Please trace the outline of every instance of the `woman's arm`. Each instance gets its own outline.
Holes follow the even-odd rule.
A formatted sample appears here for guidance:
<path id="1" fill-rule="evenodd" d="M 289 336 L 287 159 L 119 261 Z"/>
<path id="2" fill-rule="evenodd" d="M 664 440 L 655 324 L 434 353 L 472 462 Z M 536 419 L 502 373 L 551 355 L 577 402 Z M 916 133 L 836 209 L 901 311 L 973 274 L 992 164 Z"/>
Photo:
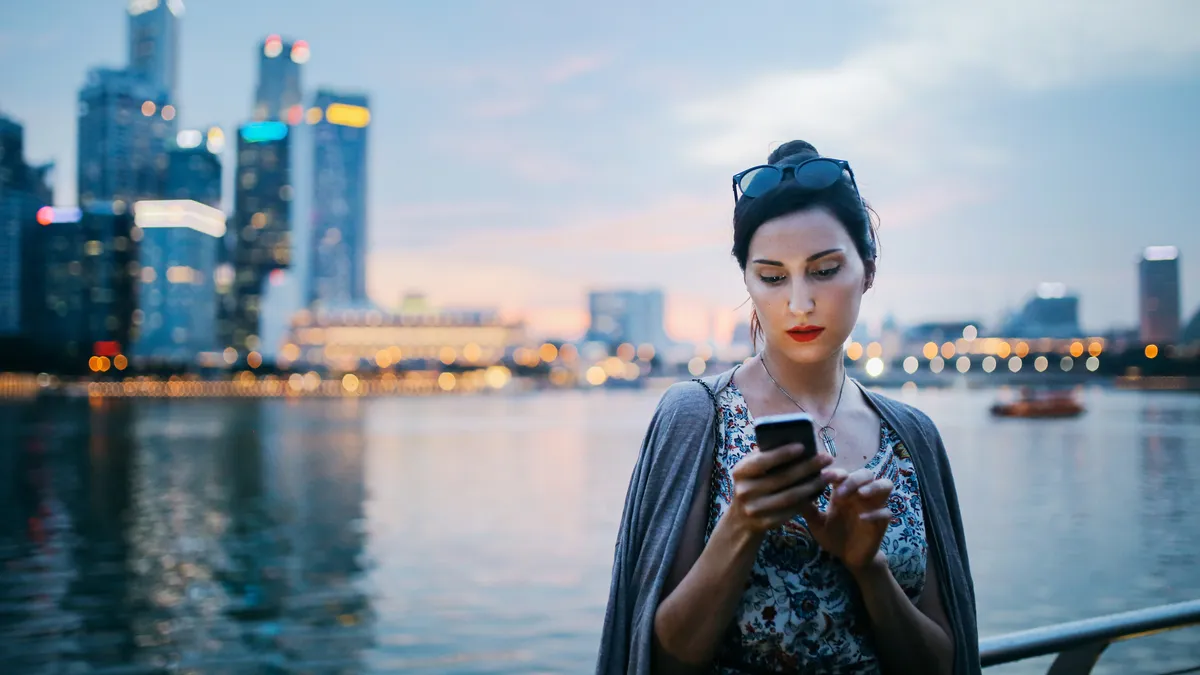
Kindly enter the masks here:
<path id="1" fill-rule="evenodd" d="M 828 456 L 823 454 L 804 462 L 794 463 L 804 452 L 799 445 L 746 455 L 733 470 L 734 494 L 731 506 L 717 524 L 707 544 L 703 541 L 708 507 L 709 491 L 698 487 L 690 509 L 683 540 L 676 553 L 655 617 L 655 671 L 668 674 L 699 672 L 708 667 L 740 603 L 747 579 L 766 531 L 788 520 L 799 512 L 799 504 L 815 498 L 829 481 Z"/>
<path id="2" fill-rule="evenodd" d="M 911 673 L 924 674 L 953 675 L 954 645 L 951 628 L 941 600 L 940 584 L 934 559 L 928 560 L 926 568 L 926 581 L 919 601 L 915 604 L 907 597 L 892 574 L 885 555 L 880 553 L 871 564 L 853 573 L 859 588 L 870 619 L 877 648 L 884 672 L 890 675 Z"/>

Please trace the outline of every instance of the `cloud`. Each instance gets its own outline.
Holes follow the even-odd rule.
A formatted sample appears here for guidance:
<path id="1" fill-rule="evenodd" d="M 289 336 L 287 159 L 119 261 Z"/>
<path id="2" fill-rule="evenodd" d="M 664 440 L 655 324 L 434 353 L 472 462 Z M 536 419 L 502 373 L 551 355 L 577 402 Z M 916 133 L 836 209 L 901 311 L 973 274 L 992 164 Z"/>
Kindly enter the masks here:
<path id="1" fill-rule="evenodd" d="M 702 140 L 689 146 L 696 160 L 719 165 L 734 165 L 757 160 L 766 154 L 765 143 L 778 143 L 800 135 L 854 156 L 891 163 L 908 162 L 942 126 L 936 112 L 972 101 L 997 88 L 1029 92 L 1156 72 L 1193 60 L 1200 51 L 1200 3 L 1183 0 L 1154 2 L 1071 0 L 1049 3 L 1031 0 L 987 4 L 919 1 L 877 4 L 886 17 L 878 42 L 829 68 L 780 70 L 754 77 L 741 86 L 682 104 L 676 117 L 700 132 Z M 967 164 L 995 153 L 969 144 L 959 145 L 956 159 Z"/>
<path id="2" fill-rule="evenodd" d="M 679 254 L 700 249 L 729 246 L 731 238 L 729 221 L 732 199 L 719 199 L 708 196 L 670 195 L 642 208 L 588 217 L 532 232 L 522 238 L 525 245 L 553 249 L 569 246 L 589 254 L 612 253 L 664 253 Z"/>
<path id="3" fill-rule="evenodd" d="M 555 91 L 607 68 L 615 61 L 615 53 L 608 51 L 567 55 L 530 67 L 491 63 L 474 64 L 442 70 L 438 76 L 441 84 L 448 83 L 451 87 L 467 91 L 473 99 L 462 111 L 468 118 L 489 120 L 525 117 L 555 99 Z"/>
<path id="4" fill-rule="evenodd" d="M 538 104 L 538 100 L 532 97 L 509 97 L 481 101 L 470 104 L 466 109 L 466 115 L 473 118 L 489 120 L 496 119 L 506 119 L 520 117 L 532 111 Z"/>
<path id="5" fill-rule="evenodd" d="M 423 243 L 400 250 L 383 247 L 368 254 L 368 291 L 372 298 L 384 305 L 395 304 L 405 291 L 426 290 L 436 303 L 490 307 L 525 317 L 536 334 L 573 337 L 586 326 L 585 303 L 588 290 L 599 287 L 659 287 L 669 290 L 668 327 L 680 339 L 704 339 L 715 320 L 726 333 L 741 292 L 739 277 L 728 253 L 731 238 L 727 200 L 680 194 L 664 196 L 641 207 L 626 207 L 590 216 L 553 216 L 542 222 L 518 223 L 515 212 L 498 216 L 493 225 L 449 231 L 435 223 L 489 212 L 487 205 L 425 204 L 406 209 L 412 217 L 432 217 L 421 228 L 436 235 Z M 718 307 L 711 318 L 700 307 Z M 493 213 L 504 213 L 500 204 Z"/>
<path id="6" fill-rule="evenodd" d="M 614 55 L 610 53 L 594 53 L 569 56 L 549 65 L 542 73 L 542 81 L 550 85 L 560 85 L 601 70 L 609 66 L 614 60 Z"/>
<path id="7" fill-rule="evenodd" d="M 435 153 L 449 156 L 469 158 L 474 164 L 487 164 L 529 183 L 544 185 L 550 185 L 574 181 L 586 176 L 586 169 L 582 163 L 560 152 L 539 147 L 537 140 L 508 131 L 501 132 L 478 129 L 473 130 L 459 129 L 454 133 L 430 135 L 429 141 Z"/>
<path id="8" fill-rule="evenodd" d="M 495 248 L 493 239 L 485 238 L 470 238 L 406 250 L 384 249 L 368 253 L 367 278 L 368 295 L 383 307 L 395 307 L 407 292 L 425 293 L 435 305 L 450 307 L 492 308 L 509 317 L 524 319 L 535 335 L 574 337 L 587 326 L 587 317 L 584 309 L 585 285 L 581 279 L 564 277 L 551 268 L 529 263 L 528 259 L 516 258 L 503 248 Z"/>

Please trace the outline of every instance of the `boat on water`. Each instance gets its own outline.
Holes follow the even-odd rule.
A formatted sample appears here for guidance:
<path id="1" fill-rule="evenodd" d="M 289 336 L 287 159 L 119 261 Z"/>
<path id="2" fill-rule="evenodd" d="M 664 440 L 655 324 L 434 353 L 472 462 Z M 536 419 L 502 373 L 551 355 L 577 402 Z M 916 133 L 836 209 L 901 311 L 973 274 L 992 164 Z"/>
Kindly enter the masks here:
<path id="1" fill-rule="evenodd" d="M 1012 400 L 998 401 L 992 405 L 991 411 L 994 416 L 1003 417 L 1044 418 L 1067 418 L 1079 416 L 1086 410 L 1072 390 L 1053 389 L 1037 390 L 1030 388 L 1022 388 L 1018 397 Z"/>

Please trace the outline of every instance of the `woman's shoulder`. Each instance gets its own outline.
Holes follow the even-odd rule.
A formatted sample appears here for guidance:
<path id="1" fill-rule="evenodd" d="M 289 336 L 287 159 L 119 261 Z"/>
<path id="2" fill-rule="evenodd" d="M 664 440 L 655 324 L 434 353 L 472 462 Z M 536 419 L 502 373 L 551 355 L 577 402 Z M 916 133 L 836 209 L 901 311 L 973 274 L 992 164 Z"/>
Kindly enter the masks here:
<path id="1" fill-rule="evenodd" d="M 734 368 L 724 372 L 706 377 L 680 381 L 672 384 L 662 393 L 657 407 L 659 414 L 681 414 L 692 417 L 715 413 L 718 407 L 718 396 L 723 389 L 728 386 L 736 369 Z"/>
<path id="2" fill-rule="evenodd" d="M 700 380 L 685 380 L 671 384 L 662 394 L 657 404 L 656 415 L 662 417 L 674 417 L 679 416 L 693 419 L 699 416 L 705 415 L 715 410 L 716 393 L 710 385 Z"/>

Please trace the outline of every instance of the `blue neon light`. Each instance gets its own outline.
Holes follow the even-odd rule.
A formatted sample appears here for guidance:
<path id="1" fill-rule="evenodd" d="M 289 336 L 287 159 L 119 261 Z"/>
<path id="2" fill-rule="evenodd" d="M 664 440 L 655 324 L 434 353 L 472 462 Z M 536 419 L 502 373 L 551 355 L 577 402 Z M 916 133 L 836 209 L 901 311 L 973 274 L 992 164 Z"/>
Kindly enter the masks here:
<path id="1" fill-rule="evenodd" d="M 277 121 L 266 121 L 247 124 L 241 127 L 240 132 L 243 139 L 249 143 L 276 141 L 281 140 L 287 136 L 288 131 L 288 127 L 285 123 Z"/>

